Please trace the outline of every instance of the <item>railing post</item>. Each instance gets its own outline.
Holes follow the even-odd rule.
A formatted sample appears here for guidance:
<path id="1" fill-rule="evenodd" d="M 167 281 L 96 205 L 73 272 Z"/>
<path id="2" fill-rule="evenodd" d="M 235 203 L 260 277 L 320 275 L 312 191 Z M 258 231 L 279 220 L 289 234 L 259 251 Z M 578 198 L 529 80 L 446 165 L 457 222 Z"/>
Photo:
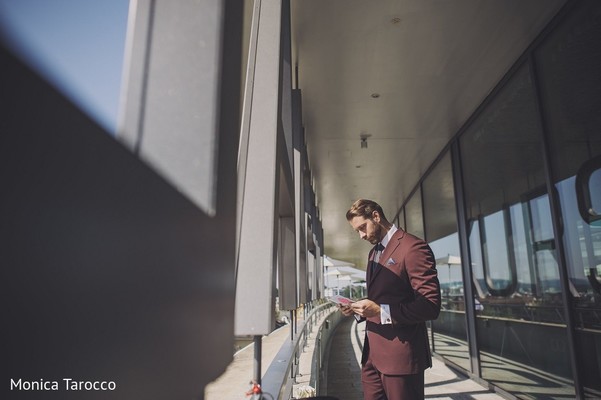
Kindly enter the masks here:
<path id="1" fill-rule="evenodd" d="M 254 345 L 254 349 L 253 378 L 254 383 L 261 384 L 261 369 L 262 347 L 262 338 L 259 334 L 253 337 Z"/>

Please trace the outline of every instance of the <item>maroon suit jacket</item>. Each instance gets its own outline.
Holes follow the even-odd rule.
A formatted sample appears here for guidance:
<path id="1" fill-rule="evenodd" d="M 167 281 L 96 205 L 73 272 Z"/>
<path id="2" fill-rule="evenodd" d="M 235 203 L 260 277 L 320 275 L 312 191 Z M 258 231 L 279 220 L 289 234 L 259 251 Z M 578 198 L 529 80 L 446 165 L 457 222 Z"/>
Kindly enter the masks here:
<path id="1" fill-rule="evenodd" d="M 426 242 L 400 229 L 393 236 L 379 259 L 379 262 L 372 271 L 374 248 L 370 251 L 366 277 L 368 298 L 378 304 L 390 304 L 392 324 L 381 324 L 379 315 L 367 319 L 366 335 L 362 358 L 363 365 L 370 356 L 375 367 L 384 374 L 393 375 L 416 374 L 431 366 L 431 356 L 425 321 L 436 319 L 439 315 L 441 304 L 440 288 L 433 253 Z"/>

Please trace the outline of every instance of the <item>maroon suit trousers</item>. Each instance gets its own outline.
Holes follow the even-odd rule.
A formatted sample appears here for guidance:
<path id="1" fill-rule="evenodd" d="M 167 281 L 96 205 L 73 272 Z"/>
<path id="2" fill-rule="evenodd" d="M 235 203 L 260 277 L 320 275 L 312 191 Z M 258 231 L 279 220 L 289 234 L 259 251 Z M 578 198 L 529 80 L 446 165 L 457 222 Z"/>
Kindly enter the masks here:
<path id="1" fill-rule="evenodd" d="M 369 358 L 362 368 L 362 383 L 364 395 L 364 400 L 422 400 L 425 398 L 424 391 L 424 372 L 407 375 L 386 375 L 377 370 Z"/>

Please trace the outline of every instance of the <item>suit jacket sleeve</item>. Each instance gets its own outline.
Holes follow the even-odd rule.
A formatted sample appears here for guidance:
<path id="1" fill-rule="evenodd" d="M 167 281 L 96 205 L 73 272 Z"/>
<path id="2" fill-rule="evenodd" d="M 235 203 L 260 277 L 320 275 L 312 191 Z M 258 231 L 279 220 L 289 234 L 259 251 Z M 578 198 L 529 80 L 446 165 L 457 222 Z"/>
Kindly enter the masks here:
<path id="1" fill-rule="evenodd" d="M 407 299 L 397 304 L 390 304 L 391 316 L 394 324 L 408 325 L 420 323 L 429 320 L 433 320 L 437 318 L 439 314 L 441 306 L 441 296 L 435 261 L 433 254 L 427 243 L 421 240 L 414 240 L 406 251 L 404 259 L 405 265 L 405 271 L 413 292 L 413 296 L 410 295 Z"/>

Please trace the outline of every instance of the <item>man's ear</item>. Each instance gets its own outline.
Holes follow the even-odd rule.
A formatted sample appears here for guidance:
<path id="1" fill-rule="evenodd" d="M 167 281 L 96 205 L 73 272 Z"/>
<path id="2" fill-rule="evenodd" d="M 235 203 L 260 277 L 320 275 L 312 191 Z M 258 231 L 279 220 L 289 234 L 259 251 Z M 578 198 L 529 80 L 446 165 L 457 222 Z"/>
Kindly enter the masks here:
<path id="1" fill-rule="evenodd" d="M 372 220 L 377 223 L 379 223 L 381 219 L 378 211 L 373 211 L 372 214 Z"/>

